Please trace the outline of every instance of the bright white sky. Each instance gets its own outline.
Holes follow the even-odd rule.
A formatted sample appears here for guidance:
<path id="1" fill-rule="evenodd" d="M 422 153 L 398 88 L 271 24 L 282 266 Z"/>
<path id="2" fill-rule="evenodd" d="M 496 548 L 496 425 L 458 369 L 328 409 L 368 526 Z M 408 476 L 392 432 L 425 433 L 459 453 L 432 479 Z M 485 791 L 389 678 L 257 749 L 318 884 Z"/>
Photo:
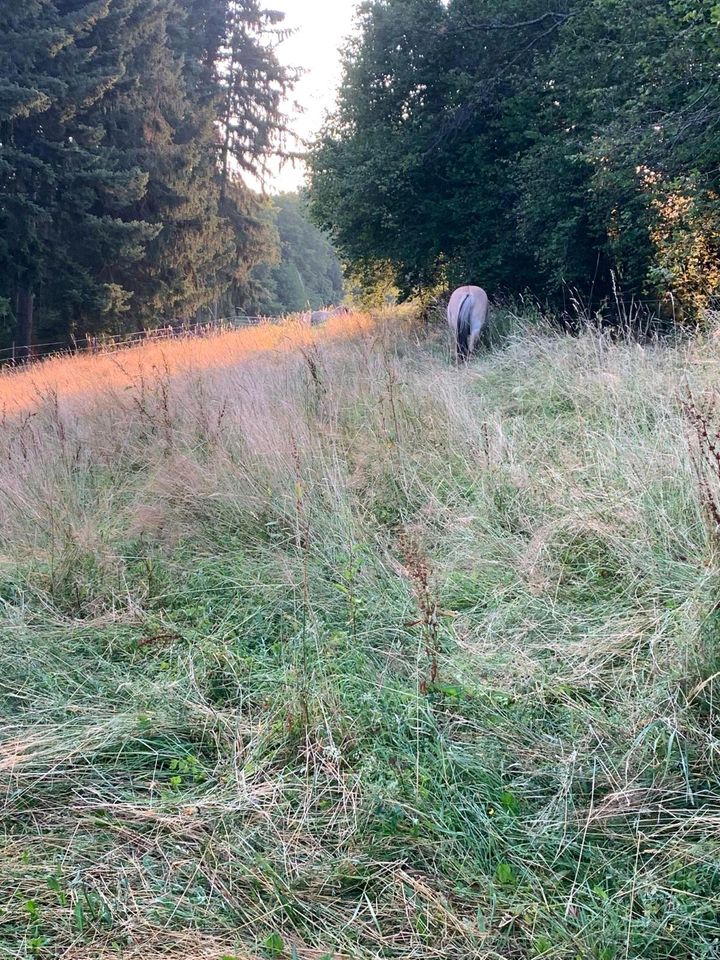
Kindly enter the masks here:
<path id="1" fill-rule="evenodd" d="M 311 139 L 320 129 L 326 112 L 332 109 L 341 73 L 339 52 L 344 40 L 352 31 L 355 8 L 358 0 L 267 0 L 266 7 L 286 12 L 285 28 L 297 30 L 295 34 L 280 46 L 279 55 L 286 64 L 303 68 L 306 73 L 295 89 L 292 99 L 304 108 L 304 114 L 293 114 L 291 124 L 302 138 Z M 266 187 L 272 191 L 295 190 L 302 184 L 304 177 L 303 165 L 285 165 Z"/>

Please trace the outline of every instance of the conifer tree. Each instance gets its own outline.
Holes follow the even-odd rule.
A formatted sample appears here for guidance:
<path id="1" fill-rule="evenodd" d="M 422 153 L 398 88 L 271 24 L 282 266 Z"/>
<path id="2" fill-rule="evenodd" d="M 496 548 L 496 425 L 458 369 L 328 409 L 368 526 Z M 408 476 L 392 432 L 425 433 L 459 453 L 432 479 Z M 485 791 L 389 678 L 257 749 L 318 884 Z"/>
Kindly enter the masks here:
<path id="1" fill-rule="evenodd" d="M 264 10 L 257 0 L 18 0 L 0 7 L 0 315 L 12 313 L 17 322 L 16 341 L 24 353 L 31 351 L 34 306 L 41 334 L 55 338 L 91 331 L 133 329 L 219 307 L 231 297 L 249 297 L 253 267 L 267 256 L 268 233 L 263 216 L 242 175 L 260 172 L 265 155 L 278 148 L 283 127 L 280 103 L 292 79 L 273 52 L 281 15 Z"/>
<path id="2" fill-rule="evenodd" d="M 80 331 L 83 314 L 110 315 L 126 308 L 126 295 L 108 280 L 107 266 L 119 259 L 136 259 L 149 232 L 142 223 L 123 221 L 118 208 L 143 194 L 147 180 L 140 169 L 128 166 L 120 155 L 105 144 L 102 127 L 91 122 L 91 111 L 118 79 L 117 60 L 97 58 L 90 37 L 109 12 L 108 2 L 25 0 L 9 8 L 3 7 L 0 29 L 0 60 L 3 70 L 0 218 L 3 240 L 0 255 L 5 286 L 16 307 L 16 342 L 21 356 L 32 352 L 34 306 L 41 306 L 46 333 L 54 320 L 64 332 Z"/>
<path id="3" fill-rule="evenodd" d="M 139 260 L 115 263 L 112 279 L 134 296 L 126 324 L 131 328 L 156 325 L 176 316 L 188 317 L 213 300 L 217 276 L 232 256 L 232 231 L 220 215 L 216 166 L 217 138 L 212 107 L 211 74 L 203 69 L 196 51 L 183 46 L 190 31 L 184 27 L 188 7 L 179 0 L 119 0 L 96 40 L 103 47 L 123 36 L 123 75 L 95 111 L 105 130 L 105 140 L 130 164 L 136 164 L 147 176 L 146 192 L 123 210 L 124 217 L 151 223 L 156 230 Z"/>
<path id="4" fill-rule="evenodd" d="M 281 66 L 267 44 L 267 38 L 273 39 L 278 33 L 284 14 L 262 8 L 258 0 L 229 0 L 223 39 L 218 52 L 217 77 L 221 107 L 219 115 L 222 139 L 220 164 L 223 189 L 231 175 L 233 163 L 241 170 L 256 174 L 268 153 L 272 152 L 285 129 L 281 109 L 282 101 L 292 81 L 291 74 Z"/>
<path id="5" fill-rule="evenodd" d="M 274 148 L 273 135 L 281 127 L 280 98 L 285 89 L 286 72 L 265 42 L 264 30 L 278 18 L 260 13 L 252 2 L 253 16 L 240 20 L 245 4 L 212 0 L 151 0 L 139 6 L 135 0 L 123 0 L 104 27 L 109 36 L 126 36 L 125 74 L 102 106 L 107 139 L 149 175 L 145 196 L 124 214 L 157 224 L 158 230 L 139 262 L 116 266 L 115 279 L 135 296 L 128 323 L 151 327 L 174 317 L 191 318 L 204 308 L 229 311 L 228 292 L 242 299 L 247 295 L 252 268 L 267 255 L 268 236 L 259 209 L 240 176 L 241 167 L 255 173 L 265 153 Z M 246 117 L 256 104 L 265 124 L 254 136 L 248 125 L 241 144 L 238 124 L 233 121 L 233 135 L 228 138 L 225 122 L 229 103 L 239 110 L 243 96 Z M 233 35 L 235 39 L 235 62 L 227 61 Z M 248 68 L 252 55 L 256 70 Z M 233 146 L 231 159 L 225 145 Z"/>
<path id="6" fill-rule="evenodd" d="M 70 41 L 70 36 L 61 23 L 51 0 L 28 0 L 28 2 L 4 6 L 0 14 L 0 274 L 1 294 L 13 305 L 17 323 L 16 337 L 21 353 L 29 351 L 32 337 L 35 290 L 41 276 L 41 251 L 43 236 L 52 217 L 54 173 L 29 133 L 63 91 L 56 75 L 56 61 Z"/>

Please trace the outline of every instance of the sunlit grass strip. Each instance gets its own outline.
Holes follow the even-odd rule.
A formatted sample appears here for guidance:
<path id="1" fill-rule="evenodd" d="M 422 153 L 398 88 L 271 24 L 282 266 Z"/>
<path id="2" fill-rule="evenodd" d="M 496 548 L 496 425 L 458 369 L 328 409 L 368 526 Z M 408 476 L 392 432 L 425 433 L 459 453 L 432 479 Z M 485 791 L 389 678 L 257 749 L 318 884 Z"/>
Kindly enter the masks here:
<path id="1" fill-rule="evenodd" d="M 83 354 L 54 357 L 27 367 L 0 369 L 0 409 L 9 412 L 33 408 L 50 392 L 65 396 L 89 394 L 110 388 L 122 388 L 130 378 L 143 375 L 152 378 L 162 372 L 174 374 L 189 370 L 196 371 L 231 367 L 261 353 L 293 350 L 302 344 L 348 338 L 368 331 L 372 322 L 367 315 L 355 314 L 331 319 L 321 326 L 309 328 L 298 322 L 270 323 L 204 336 L 188 336 L 149 342 L 95 355 Z"/>

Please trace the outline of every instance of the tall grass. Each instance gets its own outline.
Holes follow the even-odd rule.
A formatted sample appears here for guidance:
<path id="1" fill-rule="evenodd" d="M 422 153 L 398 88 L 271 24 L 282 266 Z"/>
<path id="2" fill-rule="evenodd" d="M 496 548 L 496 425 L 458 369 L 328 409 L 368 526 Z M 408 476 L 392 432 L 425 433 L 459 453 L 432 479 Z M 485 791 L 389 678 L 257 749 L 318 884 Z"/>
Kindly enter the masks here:
<path id="1" fill-rule="evenodd" d="M 719 952 L 718 578 L 717 531 L 697 467 L 702 439 L 682 406 L 689 385 L 698 411 L 713 383 L 720 355 L 712 339 L 675 349 L 613 342 L 592 331 L 574 339 L 522 323 L 465 370 L 451 368 L 441 344 L 419 340 L 406 318 L 338 320 L 329 331 L 263 331 L 106 357 L 61 360 L 0 379 L 5 414 L 0 425 L 0 648 L 2 839 L 0 854 L 0 954 L 10 957 L 117 958 L 520 958 L 713 958 Z M 717 497 L 717 478 L 705 468 L 702 480 Z"/>

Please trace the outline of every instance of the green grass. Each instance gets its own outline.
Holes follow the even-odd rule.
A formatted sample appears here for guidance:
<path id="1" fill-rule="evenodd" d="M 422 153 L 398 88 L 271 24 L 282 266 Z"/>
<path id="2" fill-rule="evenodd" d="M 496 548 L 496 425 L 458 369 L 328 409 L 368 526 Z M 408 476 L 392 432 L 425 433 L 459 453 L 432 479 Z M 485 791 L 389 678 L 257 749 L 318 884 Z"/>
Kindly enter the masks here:
<path id="1" fill-rule="evenodd" d="M 714 675 L 720 667 L 719 567 L 713 532 L 703 512 L 678 396 L 686 379 L 699 394 L 711 387 L 720 355 L 712 341 L 671 348 L 609 342 L 591 331 L 575 339 L 520 325 L 465 370 L 453 370 L 436 344 L 418 342 L 398 321 L 346 343 L 317 343 L 313 372 L 301 351 L 169 380 L 137 411 L 122 390 L 43 406 L 30 421 L 4 420 L 0 544 L 0 653 L 2 824 L 0 859 L 0 955 L 9 957 L 128 958 L 511 958 L 695 960 L 720 957 L 720 745 Z"/>

